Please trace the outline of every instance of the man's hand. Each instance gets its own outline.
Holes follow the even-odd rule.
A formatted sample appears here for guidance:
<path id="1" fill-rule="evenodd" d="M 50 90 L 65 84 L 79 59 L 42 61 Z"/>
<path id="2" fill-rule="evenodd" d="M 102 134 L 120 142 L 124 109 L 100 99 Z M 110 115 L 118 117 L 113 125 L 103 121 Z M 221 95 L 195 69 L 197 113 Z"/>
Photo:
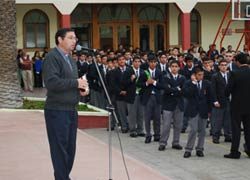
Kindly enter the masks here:
<path id="1" fill-rule="evenodd" d="M 86 96 L 90 93 L 88 91 L 80 91 L 80 96 Z"/>
<path id="2" fill-rule="evenodd" d="M 148 79 L 146 83 L 149 85 L 154 84 L 155 80 L 151 78 L 149 79 Z"/>
<path id="3" fill-rule="evenodd" d="M 121 95 L 125 96 L 127 93 L 126 91 L 121 91 L 120 94 Z"/>
<path id="4" fill-rule="evenodd" d="M 197 84 L 197 80 L 194 74 L 192 75 L 191 76 L 191 80 L 193 84 Z"/>
<path id="5" fill-rule="evenodd" d="M 88 88 L 88 83 L 86 79 L 79 78 L 78 80 L 77 78 L 78 84 L 78 88 L 80 89 L 84 89 Z"/>
<path id="6" fill-rule="evenodd" d="M 220 103 L 218 102 L 214 102 L 214 106 L 218 108 L 220 108 Z"/>
<path id="7" fill-rule="evenodd" d="M 135 81 L 133 80 L 136 79 L 136 76 L 133 74 L 131 77 L 131 81 Z"/>

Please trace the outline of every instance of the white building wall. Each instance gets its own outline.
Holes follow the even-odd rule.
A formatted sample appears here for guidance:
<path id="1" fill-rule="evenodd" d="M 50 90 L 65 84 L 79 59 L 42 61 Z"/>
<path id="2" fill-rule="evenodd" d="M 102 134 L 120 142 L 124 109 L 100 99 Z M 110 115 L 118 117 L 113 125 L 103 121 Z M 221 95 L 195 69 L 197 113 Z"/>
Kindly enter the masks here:
<path id="1" fill-rule="evenodd" d="M 31 10 L 33 9 L 37 9 L 41 10 L 45 13 L 46 13 L 49 19 L 49 39 L 50 47 L 55 47 L 54 36 L 58 28 L 57 11 L 53 6 L 54 5 L 46 4 L 38 4 L 26 5 L 22 5 L 18 4 L 16 8 L 17 10 L 16 17 L 17 23 L 16 21 L 17 29 L 17 48 L 23 48 L 23 19 L 26 13 Z"/>
<path id="2" fill-rule="evenodd" d="M 196 10 L 198 10 L 201 16 L 201 46 L 206 50 L 208 50 L 209 45 L 213 43 L 216 34 L 223 16 L 227 5 L 227 3 L 198 3 L 195 7 Z M 169 38 L 170 46 L 178 46 L 179 41 L 178 32 L 178 17 L 180 12 L 179 11 L 173 3 L 169 5 Z M 229 36 L 225 36 L 225 38 L 223 42 L 223 46 L 226 47 L 230 44 L 235 49 L 237 46 L 242 34 L 238 34 L 234 33 L 233 34 Z M 236 29 L 244 29 L 244 21 L 235 21 L 231 24 L 230 28 L 234 31 Z M 240 47 L 241 51 L 245 42 L 245 41 L 244 38 Z M 216 43 L 219 49 L 220 39 L 219 37 Z M 228 17 L 231 18 L 231 9 Z M 223 27 L 224 28 L 226 28 L 226 21 Z M 221 33 L 220 36 L 222 35 Z"/>
<path id="3" fill-rule="evenodd" d="M 200 3 L 195 6 L 195 8 L 200 12 L 201 16 L 201 35 L 202 35 L 201 39 L 201 43 L 204 49 L 208 49 L 209 44 L 211 44 L 214 40 L 216 33 L 218 29 L 223 16 L 226 8 L 227 3 Z M 236 47 L 240 39 L 242 34 L 237 34 L 233 33 L 233 34 L 229 36 L 225 36 L 225 38 L 223 42 L 223 46 L 226 47 L 230 44 L 232 45 L 235 50 Z M 244 29 L 244 21 L 236 21 L 231 24 L 230 28 L 232 28 L 232 30 L 239 29 Z M 219 44 L 220 38 L 219 38 L 216 44 L 217 44 L 217 48 L 219 48 Z M 242 44 L 240 47 L 241 50 L 243 46 L 243 44 L 246 42 L 243 40 Z M 231 18 L 231 12 L 230 10 L 230 14 L 229 18 Z M 223 27 L 225 28 L 226 26 L 226 22 Z"/>

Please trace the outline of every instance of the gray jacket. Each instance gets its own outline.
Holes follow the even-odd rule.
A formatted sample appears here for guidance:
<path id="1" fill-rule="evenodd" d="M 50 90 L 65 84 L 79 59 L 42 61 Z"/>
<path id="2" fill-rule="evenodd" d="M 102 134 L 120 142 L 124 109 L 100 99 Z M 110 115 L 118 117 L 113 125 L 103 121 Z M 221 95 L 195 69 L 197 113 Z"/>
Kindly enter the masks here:
<path id="1" fill-rule="evenodd" d="M 75 110 L 78 103 L 80 94 L 79 92 L 77 79 L 78 77 L 78 73 L 76 63 L 70 56 L 70 62 L 72 67 L 72 71 L 69 65 L 64 58 L 57 48 L 53 48 L 46 56 L 43 65 L 43 73 L 45 86 L 47 89 L 47 98 L 46 100 L 45 109 L 60 110 Z"/>

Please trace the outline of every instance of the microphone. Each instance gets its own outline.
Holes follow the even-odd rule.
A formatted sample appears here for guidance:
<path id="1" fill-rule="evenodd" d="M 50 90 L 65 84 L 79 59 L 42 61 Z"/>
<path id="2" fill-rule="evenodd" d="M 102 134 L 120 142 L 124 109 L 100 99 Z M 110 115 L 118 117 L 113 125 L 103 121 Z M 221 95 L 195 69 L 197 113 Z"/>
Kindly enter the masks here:
<path id="1" fill-rule="evenodd" d="M 79 51 L 83 50 L 91 52 L 96 52 L 96 49 L 93 49 L 81 46 L 82 45 L 77 44 L 76 47 L 76 51 Z"/>

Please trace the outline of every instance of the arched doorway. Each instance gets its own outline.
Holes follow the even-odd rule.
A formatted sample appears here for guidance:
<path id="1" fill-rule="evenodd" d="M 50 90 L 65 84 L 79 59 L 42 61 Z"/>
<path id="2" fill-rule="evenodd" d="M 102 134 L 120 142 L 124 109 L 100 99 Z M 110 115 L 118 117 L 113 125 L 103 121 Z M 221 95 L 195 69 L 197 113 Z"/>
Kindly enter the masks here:
<path id="1" fill-rule="evenodd" d="M 47 15 L 42 11 L 38 9 L 33 9 L 25 14 L 23 21 L 24 37 L 24 41 L 23 39 L 24 44 L 24 48 L 31 49 L 39 49 L 44 48 L 49 46 L 49 20 Z"/>
<path id="2" fill-rule="evenodd" d="M 163 5 L 159 5 L 155 4 L 157 5 L 138 5 L 137 7 L 139 27 L 140 47 L 142 51 L 146 51 L 153 50 L 155 51 L 162 50 L 166 49 L 166 23 L 165 6 Z"/>
<path id="3" fill-rule="evenodd" d="M 117 49 L 119 44 L 121 44 L 125 47 L 127 47 L 132 44 L 131 43 L 132 39 L 131 30 L 131 6 L 129 5 L 117 4 L 119 5 L 102 5 L 98 6 L 98 18 L 99 28 L 100 44 L 100 48 L 105 49 L 112 49 L 116 50 Z"/>
<path id="4" fill-rule="evenodd" d="M 87 4 L 79 4 L 72 13 L 71 16 L 71 26 L 75 31 L 77 38 L 78 36 L 79 41 L 78 43 L 83 46 L 86 47 L 92 47 L 92 6 Z"/>

